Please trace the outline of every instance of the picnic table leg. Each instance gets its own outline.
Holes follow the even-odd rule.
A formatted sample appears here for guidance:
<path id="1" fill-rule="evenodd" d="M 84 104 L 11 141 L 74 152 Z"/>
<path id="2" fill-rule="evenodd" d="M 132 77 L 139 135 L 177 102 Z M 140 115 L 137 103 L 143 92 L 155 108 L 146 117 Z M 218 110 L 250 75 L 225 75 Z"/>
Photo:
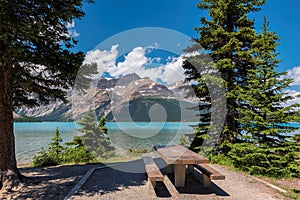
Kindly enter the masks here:
<path id="1" fill-rule="evenodd" d="M 173 166 L 175 167 L 174 168 L 175 174 L 174 173 L 175 179 L 175 186 L 180 187 L 184 187 L 185 185 L 185 175 L 186 165 L 184 164 L 177 164 Z"/>
<path id="2" fill-rule="evenodd" d="M 166 167 L 166 173 L 168 174 L 172 174 L 174 171 L 174 166 L 170 164 L 169 163 Z"/>
<path id="3" fill-rule="evenodd" d="M 149 188 L 153 188 L 151 187 L 156 188 L 156 181 L 157 180 L 153 179 L 148 178 L 148 182 L 149 186 L 148 184 Z"/>
<path id="4" fill-rule="evenodd" d="M 203 182 L 204 188 L 210 189 L 211 187 L 211 181 L 210 177 L 204 174 L 203 175 Z"/>

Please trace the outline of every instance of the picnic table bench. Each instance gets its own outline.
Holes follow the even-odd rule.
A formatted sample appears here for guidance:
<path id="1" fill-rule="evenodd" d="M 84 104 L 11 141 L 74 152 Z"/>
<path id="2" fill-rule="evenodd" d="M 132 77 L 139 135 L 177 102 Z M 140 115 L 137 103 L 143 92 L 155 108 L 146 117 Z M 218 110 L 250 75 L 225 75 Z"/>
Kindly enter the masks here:
<path id="1" fill-rule="evenodd" d="M 203 184 L 205 188 L 211 188 L 211 180 L 223 180 L 225 179 L 225 175 L 222 174 L 218 171 L 214 169 L 207 164 L 194 164 L 189 166 L 190 171 L 193 171 L 193 168 L 195 168 L 199 170 L 202 173 L 203 177 Z"/>
<path id="2" fill-rule="evenodd" d="M 211 184 L 211 180 L 218 180 L 225 179 L 225 176 L 220 173 L 212 168 L 208 165 L 209 161 L 208 159 L 182 146 L 179 145 L 175 146 L 155 146 L 154 148 L 166 163 L 167 165 L 167 171 L 171 171 L 169 166 L 174 166 L 174 170 L 175 186 L 180 187 L 185 187 L 185 177 L 186 165 L 188 165 L 190 170 L 193 171 L 194 167 L 200 171 L 203 175 L 203 179 L 204 187 L 210 188 Z"/>
<path id="3" fill-rule="evenodd" d="M 156 186 L 156 182 L 159 181 L 164 181 L 164 176 L 161 172 L 157 165 L 155 163 L 152 157 L 151 157 L 146 156 L 142 158 L 145 166 L 145 170 L 147 174 L 148 178 L 148 182 L 149 186 L 151 182 L 152 185 L 154 189 Z"/>

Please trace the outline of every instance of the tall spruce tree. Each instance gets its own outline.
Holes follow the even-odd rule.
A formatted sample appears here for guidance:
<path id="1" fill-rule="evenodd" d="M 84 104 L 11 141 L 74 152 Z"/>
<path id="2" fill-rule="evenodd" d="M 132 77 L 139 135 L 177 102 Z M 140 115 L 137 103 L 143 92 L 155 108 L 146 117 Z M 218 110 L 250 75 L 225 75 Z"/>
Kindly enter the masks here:
<path id="1" fill-rule="evenodd" d="M 210 55 L 205 52 L 199 44 L 195 44 L 185 49 L 189 56 L 186 57 L 183 63 L 183 67 L 185 70 L 186 80 L 194 83 L 190 86 L 194 89 L 193 90 L 192 94 L 188 93 L 187 96 L 192 96 L 196 95 L 199 99 L 199 106 L 189 109 L 194 109 L 199 112 L 198 114 L 200 122 L 195 128 L 195 135 L 193 140 L 190 145 L 190 149 L 196 152 L 200 151 L 205 152 L 210 151 L 209 149 L 216 143 L 217 137 L 222 130 L 225 116 L 224 111 L 226 105 L 221 105 L 226 101 L 224 95 L 225 92 L 222 78 L 220 77 L 220 73 L 216 70 L 211 58 Z"/>
<path id="2" fill-rule="evenodd" d="M 101 120 L 97 124 L 97 120 L 92 109 L 90 108 L 82 118 L 81 120 L 77 122 L 81 127 L 77 130 L 84 135 L 81 137 L 84 144 L 91 153 L 97 158 L 107 158 L 111 157 L 115 155 L 115 149 L 112 145 L 109 139 L 106 135 L 107 133 L 107 129 L 105 125 L 105 118 L 101 118 Z"/>
<path id="3" fill-rule="evenodd" d="M 64 147 L 60 144 L 63 142 L 63 138 L 62 138 L 60 133 L 58 127 L 57 127 L 54 134 L 53 138 L 50 139 L 52 140 L 49 144 L 49 154 L 52 159 L 55 163 L 60 163 L 60 161 L 62 157 L 62 155 L 61 155 L 64 149 Z"/>
<path id="4" fill-rule="evenodd" d="M 67 24 L 73 20 L 84 16 L 82 9 L 82 0 L 70 0 L 19 1 L 0 1 L 0 99 L 0 189 L 11 190 L 14 186 L 18 186 L 22 177 L 17 168 L 15 154 L 15 146 L 13 128 L 13 111 L 15 106 L 35 106 L 48 103 L 52 100 L 66 100 L 66 92 L 73 84 L 78 70 L 84 58 L 83 52 L 74 53 L 69 50 L 76 42 L 73 37 L 68 31 Z M 91 4 L 92 0 L 85 0 Z"/>
<path id="5" fill-rule="evenodd" d="M 235 142 L 240 138 L 241 134 L 240 124 L 238 120 L 240 116 L 240 104 L 238 96 L 242 86 L 246 84 L 249 78 L 248 75 L 248 70 L 255 68 L 255 61 L 252 55 L 252 45 L 256 38 L 256 32 L 254 28 L 254 21 L 248 18 L 248 14 L 259 11 L 261 6 L 265 3 L 265 0 L 243 0 L 239 1 L 233 0 L 220 1 L 212 0 L 203 0 L 198 4 L 198 8 L 208 12 L 208 17 L 202 17 L 201 20 L 202 26 L 195 29 L 197 30 L 200 36 L 199 38 L 194 41 L 208 51 L 217 69 L 220 73 L 225 85 L 227 103 L 226 106 L 226 111 L 225 126 L 219 140 L 219 145 L 225 141 Z M 186 66 L 186 74 L 193 73 L 193 70 L 190 71 Z M 205 84 L 200 84 L 199 87 L 205 89 Z M 227 151 L 224 147 L 222 151 Z M 197 146 L 202 144 L 193 144 Z M 202 89 L 197 90 L 202 91 Z"/>
<path id="6" fill-rule="evenodd" d="M 278 46 L 279 37 L 275 33 L 270 31 L 269 25 L 265 16 L 262 32 L 253 43 L 252 53 L 255 59 L 255 69 L 248 69 L 248 82 L 240 91 L 239 97 L 241 106 L 239 110 L 242 117 L 238 119 L 241 124 L 241 128 L 248 142 L 251 142 L 262 145 L 266 145 L 270 147 L 274 147 L 282 145 L 289 137 L 289 133 L 295 131 L 296 128 L 291 127 L 288 123 L 295 120 L 296 108 L 300 104 L 287 105 L 287 101 L 295 98 L 285 93 L 284 90 L 291 84 L 292 80 L 284 77 L 287 72 L 278 72 L 277 69 L 279 61 L 277 57 L 276 47 Z"/>

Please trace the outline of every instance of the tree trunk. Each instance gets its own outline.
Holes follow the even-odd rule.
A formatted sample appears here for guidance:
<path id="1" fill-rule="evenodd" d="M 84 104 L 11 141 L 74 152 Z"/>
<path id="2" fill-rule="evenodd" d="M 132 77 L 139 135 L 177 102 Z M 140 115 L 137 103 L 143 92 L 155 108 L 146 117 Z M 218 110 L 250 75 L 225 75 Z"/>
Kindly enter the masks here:
<path id="1" fill-rule="evenodd" d="M 15 145 L 13 127 L 13 102 L 12 79 L 12 73 L 11 68 L 4 65 L 0 65 L 0 191 L 9 191 L 16 187 L 20 186 L 20 181 L 22 177 L 17 168 L 15 154 Z"/>

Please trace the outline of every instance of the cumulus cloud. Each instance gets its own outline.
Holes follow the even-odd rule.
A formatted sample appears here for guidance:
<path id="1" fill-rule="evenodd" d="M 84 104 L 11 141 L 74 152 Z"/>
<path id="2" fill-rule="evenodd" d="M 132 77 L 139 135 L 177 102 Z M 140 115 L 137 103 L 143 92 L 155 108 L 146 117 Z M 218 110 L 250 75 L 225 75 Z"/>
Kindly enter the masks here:
<path id="1" fill-rule="evenodd" d="M 287 77 L 292 79 L 295 81 L 290 85 L 300 85 L 300 66 L 296 66 L 298 67 L 295 67 L 287 71 Z"/>
<path id="2" fill-rule="evenodd" d="M 101 77 L 105 72 L 109 73 L 112 77 L 119 77 L 126 74 L 135 73 L 141 77 L 149 77 L 151 80 L 156 81 L 160 80 L 168 84 L 170 84 L 185 79 L 184 70 L 182 66 L 184 60 L 184 56 L 188 56 L 188 54 L 182 55 L 178 57 L 167 58 L 167 64 L 159 64 L 161 62 L 161 58 L 156 57 L 154 58 L 149 58 L 145 55 L 150 52 L 154 49 L 158 49 L 158 43 L 153 46 L 145 47 L 137 47 L 131 50 L 128 54 L 124 56 L 124 61 L 116 63 L 119 56 L 118 49 L 119 45 L 113 45 L 109 51 L 96 49 L 87 53 L 84 63 L 91 63 L 95 62 L 98 66 L 98 73 L 97 77 Z M 156 67 L 151 67 L 152 63 L 158 64 Z"/>
<path id="3" fill-rule="evenodd" d="M 104 72 L 107 72 L 109 68 L 114 68 L 115 66 L 118 55 L 118 45 L 113 45 L 109 51 L 105 50 L 102 51 L 98 49 L 87 52 L 84 62 L 84 64 L 93 63 L 97 63 L 98 69 L 98 76 L 102 76 Z"/>
<path id="4" fill-rule="evenodd" d="M 113 76 L 120 76 L 125 74 L 134 73 L 134 72 L 138 74 L 139 76 L 139 72 L 144 70 L 144 64 L 145 66 L 148 62 L 148 58 L 145 55 L 145 51 L 146 49 L 142 47 L 135 47 L 131 52 L 130 51 L 126 57 L 125 55 L 125 60 L 122 62 L 120 62 L 115 66 L 111 68 L 108 68 L 108 72 Z"/>
<path id="5" fill-rule="evenodd" d="M 164 71 L 162 79 L 163 80 L 168 83 L 173 83 L 182 80 L 184 80 L 185 76 L 184 75 L 184 70 L 182 67 L 182 66 L 184 59 L 182 54 L 180 57 L 174 59 L 170 62 L 169 62 L 164 66 L 161 67 L 164 68 Z"/>

